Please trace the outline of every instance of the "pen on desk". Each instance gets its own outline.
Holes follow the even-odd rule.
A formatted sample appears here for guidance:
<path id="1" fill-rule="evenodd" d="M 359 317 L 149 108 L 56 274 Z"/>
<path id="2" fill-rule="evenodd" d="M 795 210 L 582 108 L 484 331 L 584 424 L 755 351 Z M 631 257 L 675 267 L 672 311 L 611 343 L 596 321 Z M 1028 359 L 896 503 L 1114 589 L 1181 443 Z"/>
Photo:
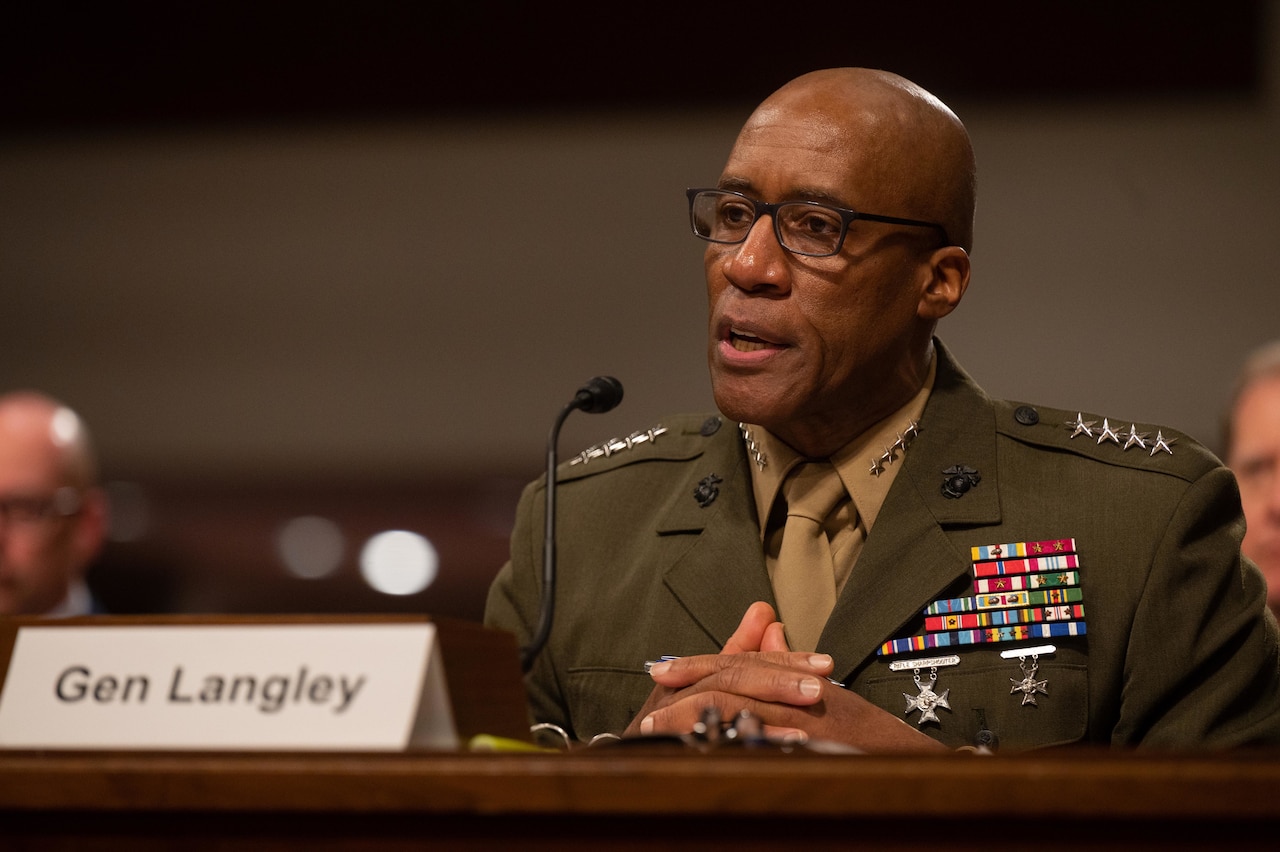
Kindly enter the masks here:
<path id="1" fill-rule="evenodd" d="M 649 660 L 645 661 L 643 668 L 645 674 L 650 674 L 653 666 L 663 662 L 678 659 L 680 655 L 664 655 L 655 660 Z M 828 682 L 842 688 L 847 688 L 845 684 L 832 678 L 827 678 Z"/>

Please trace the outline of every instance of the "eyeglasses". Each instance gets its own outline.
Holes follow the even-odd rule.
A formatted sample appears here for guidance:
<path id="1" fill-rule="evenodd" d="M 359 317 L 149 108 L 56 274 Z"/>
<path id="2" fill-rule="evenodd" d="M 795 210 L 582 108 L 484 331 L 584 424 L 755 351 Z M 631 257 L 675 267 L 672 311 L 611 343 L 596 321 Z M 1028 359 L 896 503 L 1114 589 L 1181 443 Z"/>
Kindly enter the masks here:
<path id="1" fill-rule="evenodd" d="M 10 495 L 0 496 L 0 521 L 17 526 L 35 526 L 52 519 L 73 516 L 79 512 L 82 504 L 80 494 L 74 487 L 61 487 L 50 495 Z"/>
<path id="2" fill-rule="evenodd" d="M 757 200 L 735 191 L 691 188 L 687 190 L 692 228 L 695 235 L 707 241 L 725 244 L 744 243 L 755 222 L 763 215 L 772 216 L 776 237 L 782 246 L 795 254 L 812 257 L 827 257 L 839 252 L 851 221 L 862 220 L 906 226 L 932 228 L 939 232 L 947 245 L 951 243 L 943 226 L 937 223 L 865 213 L 845 208 L 808 201 L 793 201 L 770 203 Z"/>

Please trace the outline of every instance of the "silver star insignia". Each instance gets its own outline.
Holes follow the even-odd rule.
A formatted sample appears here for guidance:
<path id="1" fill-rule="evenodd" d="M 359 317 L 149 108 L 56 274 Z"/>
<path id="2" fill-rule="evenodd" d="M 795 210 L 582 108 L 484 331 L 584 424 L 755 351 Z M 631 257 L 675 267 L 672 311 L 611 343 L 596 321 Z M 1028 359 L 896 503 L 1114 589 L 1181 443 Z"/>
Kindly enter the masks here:
<path id="1" fill-rule="evenodd" d="M 1092 428 L 1097 421 L 1084 421 L 1082 417 L 1082 413 L 1078 412 L 1077 418 L 1074 422 L 1070 421 L 1065 422 L 1066 426 L 1073 430 L 1070 437 L 1073 438 L 1083 433 L 1086 437 L 1093 437 L 1093 433 Z"/>
<path id="2" fill-rule="evenodd" d="M 900 455 L 904 455 L 913 440 L 920 432 L 919 422 L 913 419 L 908 422 L 906 429 L 902 433 L 897 433 L 895 442 L 890 446 L 884 447 L 884 452 L 877 458 L 873 456 L 868 472 L 872 475 L 877 477 L 886 470 L 887 466 L 896 461 Z"/>
<path id="3" fill-rule="evenodd" d="M 1107 418 L 1104 418 L 1103 425 L 1096 442 L 1100 445 L 1105 440 L 1111 441 L 1117 445 L 1120 445 L 1120 439 L 1118 434 L 1113 427 L 1110 426 Z"/>
<path id="4" fill-rule="evenodd" d="M 1177 438 L 1165 439 L 1158 429 L 1156 438 L 1151 447 L 1150 454 L 1153 457 L 1157 451 L 1163 451 L 1172 455 L 1171 445 L 1176 442 Z"/>
<path id="5" fill-rule="evenodd" d="M 1131 447 L 1136 445 L 1140 448 L 1146 449 L 1146 440 L 1149 436 L 1149 432 L 1138 432 L 1136 429 L 1136 424 L 1132 424 L 1126 438 L 1123 449 L 1127 451 Z"/>

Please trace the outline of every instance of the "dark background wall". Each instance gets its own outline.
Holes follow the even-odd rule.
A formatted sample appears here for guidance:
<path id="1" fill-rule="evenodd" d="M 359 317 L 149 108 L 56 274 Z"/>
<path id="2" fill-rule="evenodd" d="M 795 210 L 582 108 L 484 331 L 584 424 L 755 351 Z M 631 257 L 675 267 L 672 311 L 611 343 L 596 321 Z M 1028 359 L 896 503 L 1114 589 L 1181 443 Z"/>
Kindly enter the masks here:
<path id="1" fill-rule="evenodd" d="M 980 162 L 974 286 L 941 335 L 991 393 L 1186 430 L 1211 445 L 1232 369 L 1250 347 L 1280 335 L 1277 29 L 1275 2 L 1226 3 L 1184 10 L 1175 4 L 847 4 L 826 10 L 763 4 L 610 7 L 383 3 L 133 4 L 45 3 L 7 13 L 0 53 L 6 100 L 0 123 L 0 388 L 37 386 L 64 398 L 91 422 L 117 499 L 118 533 L 93 581 L 119 611 L 424 611 L 478 618 L 485 586 L 503 559 L 518 488 L 540 471 L 549 421 L 583 379 L 611 372 L 628 388 L 618 411 L 568 421 L 561 453 L 655 424 L 668 412 L 711 408 L 703 361 L 701 246 L 686 234 L 683 187 L 714 181 L 738 127 L 756 101 L 797 72 L 844 63 L 885 67 L 915 79 L 951 104 L 970 127 Z M 425 533 L 440 551 L 440 579 L 422 593 L 396 598 L 369 591 L 356 568 L 360 541 L 388 527 Z M 275 536 L 295 516 L 332 518 L 347 543 L 337 572 L 306 581 L 283 571 Z"/>

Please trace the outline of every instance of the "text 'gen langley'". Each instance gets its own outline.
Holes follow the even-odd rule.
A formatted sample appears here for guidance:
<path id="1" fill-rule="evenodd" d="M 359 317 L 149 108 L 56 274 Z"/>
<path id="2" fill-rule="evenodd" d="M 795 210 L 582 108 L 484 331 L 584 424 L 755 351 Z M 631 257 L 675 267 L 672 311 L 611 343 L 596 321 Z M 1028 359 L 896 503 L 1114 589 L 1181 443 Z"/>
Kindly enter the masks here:
<path id="1" fill-rule="evenodd" d="M 274 674 L 263 677 L 245 674 L 227 676 L 207 675 L 191 684 L 183 683 L 184 669 L 180 665 L 173 670 L 166 700 L 172 704 L 228 705 L 239 704 L 254 706 L 263 713 L 279 712 L 286 703 L 320 705 L 333 704 L 332 712 L 339 715 L 349 708 L 365 682 L 365 675 L 349 680 L 347 676 L 311 675 L 305 666 L 300 667 L 296 676 Z M 152 679 L 146 675 L 101 675 L 96 677 L 84 666 L 75 665 L 67 668 L 56 679 L 55 694 L 59 701 L 73 703 L 89 700 L 98 703 L 147 703 Z"/>

